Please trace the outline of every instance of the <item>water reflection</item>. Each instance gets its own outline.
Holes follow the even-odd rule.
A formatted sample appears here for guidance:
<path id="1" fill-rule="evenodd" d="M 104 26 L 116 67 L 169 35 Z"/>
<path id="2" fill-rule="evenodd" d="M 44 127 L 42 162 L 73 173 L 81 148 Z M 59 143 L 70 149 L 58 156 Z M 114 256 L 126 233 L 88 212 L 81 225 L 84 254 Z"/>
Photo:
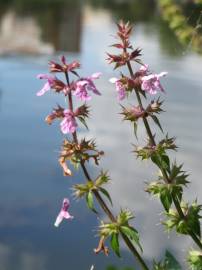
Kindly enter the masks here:
<path id="1" fill-rule="evenodd" d="M 66 2 L 62 2 L 56 5 L 39 6 L 39 5 L 34 4 L 33 11 L 26 1 L 26 5 L 22 6 L 16 10 L 12 6 L 4 7 L 4 12 L 1 13 L 0 28 L 0 54 L 18 53 L 35 54 L 44 54 L 42 53 L 50 54 L 57 50 L 73 52 L 79 52 L 80 48 L 82 13 L 81 5 L 76 4 L 76 1 L 73 5 Z"/>
<path id="2" fill-rule="evenodd" d="M 135 1 L 131 1 L 103 0 L 88 0 L 89 3 L 95 8 L 104 8 L 104 9 L 109 11 L 112 13 L 116 20 L 118 20 L 122 19 L 126 21 L 136 22 L 141 21 L 148 22 L 152 20 L 154 18 L 156 10 L 156 4 L 154 0 L 149 0 Z"/>
<path id="3" fill-rule="evenodd" d="M 33 17 L 21 17 L 17 16 L 14 11 L 8 11 L 2 16 L 0 24 L 1 24 L 0 35 L 0 54 L 7 54 L 15 52 L 18 53 L 25 53 L 29 54 L 36 53 L 53 53 L 54 49 L 51 44 L 45 43 L 40 40 L 41 35 L 40 33 L 40 29 Z"/>
<path id="4" fill-rule="evenodd" d="M 163 48 L 171 55 L 174 53 L 179 54 L 181 47 L 175 36 L 169 29 L 167 25 L 159 17 L 158 10 L 154 1 L 149 0 L 137 1 L 106 1 L 102 0 L 98 1 L 91 0 L 81 1 L 62 1 L 47 0 L 42 2 L 30 0 L 28 5 L 26 1 L 19 1 L 17 0 L 5 2 L 0 1 L 1 10 L 0 15 L 0 54 L 24 53 L 27 54 L 51 54 L 56 51 L 81 52 L 82 25 L 84 21 L 85 2 L 96 10 L 104 9 L 106 13 L 108 12 L 113 15 L 115 21 L 122 19 L 134 22 L 148 22 L 150 26 L 147 34 L 155 28 L 159 28 L 158 34 Z"/>
<path id="5" fill-rule="evenodd" d="M 50 93 L 43 97 L 39 98 L 35 96 L 42 83 L 35 79 L 37 73 L 47 72 L 47 63 L 50 57 L 42 55 L 37 57 L 29 56 L 25 58 L 19 56 L 1 57 L 0 66 L 0 85 L 3 95 L 0 118 L 1 127 L 0 140 L 0 173 L 1 177 L 0 188 L 0 259 L 2 268 L 10 270 L 21 269 L 31 270 L 36 269 L 42 270 L 71 269 L 89 269 L 93 263 L 96 270 L 103 270 L 108 264 L 131 265 L 135 266 L 133 260 L 121 242 L 123 259 L 118 261 L 112 253 L 107 259 L 102 256 L 94 256 L 93 249 L 97 244 L 96 227 L 99 222 L 86 208 L 83 201 L 72 203 L 71 210 L 76 218 L 71 222 L 63 223 L 59 229 L 52 227 L 60 206 L 61 200 L 64 196 L 72 196 L 69 188 L 76 182 L 83 182 L 83 177 L 78 171 L 71 180 L 64 178 L 57 162 L 57 157 L 62 139 L 57 123 L 50 127 L 43 124 L 43 119 L 57 102 L 61 103 L 60 98 Z M 174 252 L 178 258 L 184 258 L 191 241 L 185 237 L 177 237 L 172 233 L 169 240 L 162 227 L 156 225 L 162 217 L 158 214 L 163 210 L 157 202 L 148 198 L 144 191 L 144 181 L 156 178 L 155 169 L 147 163 L 143 164 L 137 161 L 131 153 L 131 143 L 135 143 L 133 133 L 128 124 L 121 121 L 118 114 L 120 108 L 116 100 L 116 93 L 108 81 L 112 74 L 112 69 L 105 64 L 105 51 L 112 42 L 111 34 L 115 32 L 114 15 L 109 10 L 77 7 L 79 15 L 73 28 L 78 30 L 80 53 L 74 55 L 81 62 L 87 75 L 97 71 L 103 72 L 104 76 L 97 84 L 103 95 L 94 99 L 91 104 L 93 113 L 89 122 L 90 133 L 80 130 L 87 138 L 96 137 L 100 149 L 105 150 L 106 154 L 100 165 L 105 169 L 109 169 L 113 182 L 109 185 L 109 189 L 112 194 L 116 214 L 123 207 L 128 207 L 134 212 L 136 217 L 134 224 L 140 232 L 145 258 L 150 262 L 154 258 L 159 258 L 163 255 L 166 248 Z M 201 134 L 202 128 L 200 119 L 202 114 L 201 101 L 202 96 L 201 85 L 201 59 L 195 55 L 191 54 L 181 55 L 181 49 L 177 58 L 173 54 L 173 49 L 179 50 L 176 44 L 168 51 L 171 36 L 164 28 L 160 32 L 155 26 L 155 21 L 147 23 L 137 22 L 133 39 L 136 45 L 144 48 L 144 60 L 157 72 L 166 70 L 170 73 L 164 84 L 167 91 L 165 109 L 169 111 L 162 118 L 164 124 L 170 132 L 170 136 L 177 135 L 180 152 L 177 156 L 180 162 L 184 162 L 191 174 L 192 187 L 186 198 L 192 200 L 201 188 L 201 183 L 196 180 L 200 178 L 202 141 Z M 31 21 L 35 26 L 39 25 L 44 29 L 43 42 L 50 44 L 58 44 L 57 50 L 61 50 L 62 43 L 50 41 L 52 36 L 47 33 L 49 22 L 51 26 L 50 32 L 55 33 L 53 21 L 55 17 L 64 21 L 64 28 L 60 24 L 56 25 L 56 29 L 64 29 L 59 31 L 66 31 L 68 18 L 62 19 L 52 14 L 65 14 L 61 7 L 60 12 L 47 9 L 42 5 L 40 17 L 44 13 L 44 21 L 39 21 L 36 13 L 33 8 L 33 13 Z M 25 17 L 20 17 L 22 10 L 20 6 L 13 15 L 17 21 Z M 141 136 L 144 131 L 142 126 L 137 133 Z M 69 60 L 73 59 L 72 54 L 68 54 Z M 91 167 L 91 174 L 97 174 Z M 27 6 L 26 14 L 31 13 Z M 161 32 L 166 36 L 160 39 Z M 65 43 L 64 50 L 70 45 Z M 168 53 L 172 54 L 172 58 L 168 57 Z M 67 36 L 70 43 L 72 39 Z"/>

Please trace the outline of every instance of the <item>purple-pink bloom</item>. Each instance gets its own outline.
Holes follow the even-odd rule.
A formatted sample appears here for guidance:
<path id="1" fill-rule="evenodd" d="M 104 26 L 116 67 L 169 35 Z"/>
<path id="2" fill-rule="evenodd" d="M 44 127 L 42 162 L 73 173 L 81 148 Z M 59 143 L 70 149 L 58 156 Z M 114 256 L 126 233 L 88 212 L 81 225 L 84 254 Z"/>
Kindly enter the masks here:
<path id="1" fill-rule="evenodd" d="M 101 94 L 96 87 L 93 81 L 94 80 L 99 78 L 101 74 L 101 73 L 97 72 L 99 73 L 95 73 L 88 77 L 84 78 L 83 78 L 79 80 L 75 83 L 75 88 L 74 95 L 79 98 L 79 99 L 83 101 L 87 101 L 91 99 L 92 98 L 89 94 L 88 92 L 91 91 L 95 94 L 97 95 L 101 95 Z"/>
<path id="2" fill-rule="evenodd" d="M 65 110 L 64 111 L 64 117 L 61 123 L 60 124 L 61 130 L 63 134 L 72 133 L 74 133 L 76 130 L 77 125 L 74 114 L 71 110 L 67 109 Z"/>
<path id="3" fill-rule="evenodd" d="M 37 77 L 39 79 L 46 79 L 47 81 L 44 85 L 42 89 L 38 92 L 37 91 L 37 96 L 41 96 L 51 89 L 54 84 L 54 83 L 56 79 L 56 78 L 57 77 L 46 74 L 38 74 Z"/>
<path id="4" fill-rule="evenodd" d="M 74 217 L 70 215 L 68 211 L 67 211 L 70 205 L 70 203 L 68 199 L 66 198 L 63 199 L 62 207 L 58 215 L 54 224 L 54 226 L 58 227 L 63 220 L 64 219 L 73 219 Z"/>
<path id="5" fill-rule="evenodd" d="M 141 72 L 145 73 L 145 76 L 148 72 L 149 68 L 148 69 L 148 64 L 145 64 L 141 66 L 140 69 Z"/>
<path id="6" fill-rule="evenodd" d="M 96 72 L 98 73 L 94 73 L 89 77 L 85 78 L 84 81 L 85 79 L 88 83 L 86 86 L 88 91 L 92 91 L 93 93 L 97 95 L 101 95 L 101 94 L 96 87 L 93 81 L 93 80 L 98 79 L 100 78 L 101 74 L 100 72 Z"/>
<path id="7" fill-rule="evenodd" d="M 143 90 L 153 95 L 157 93 L 157 91 L 160 91 L 165 92 L 160 82 L 160 77 L 166 76 L 167 72 L 162 72 L 158 74 L 152 74 L 145 76 L 144 76 L 141 78 L 142 82 L 141 86 Z"/>
<path id="8" fill-rule="evenodd" d="M 115 83 L 116 90 L 118 93 L 118 99 L 119 101 L 123 100 L 126 96 L 126 90 L 124 86 L 121 81 L 122 80 L 120 80 L 116 78 L 112 78 L 109 80 L 111 83 Z"/>
<path id="9" fill-rule="evenodd" d="M 74 92 L 73 92 L 76 97 L 83 101 L 87 101 L 91 100 L 92 97 L 88 94 L 86 86 L 89 83 L 85 80 L 81 80 L 76 82 L 76 87 Z"/>

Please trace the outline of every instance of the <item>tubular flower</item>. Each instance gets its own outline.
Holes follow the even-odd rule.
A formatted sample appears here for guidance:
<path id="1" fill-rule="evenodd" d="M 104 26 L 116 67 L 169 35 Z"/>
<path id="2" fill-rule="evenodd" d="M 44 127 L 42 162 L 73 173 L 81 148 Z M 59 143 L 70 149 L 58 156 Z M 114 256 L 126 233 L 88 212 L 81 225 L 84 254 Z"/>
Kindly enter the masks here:
<path id="1" fill-rule="evenodd" d="M 73 94 L 81 100 L 83 101 L 87 101 L 91 99 L 92 98 L 89 94 L 88 92 L 91 91 L 95 94 L 97 95 L 101 95 L 101 94 L 96 87 L 93 81 L 94 80 L 99 78 L 101 74 L 101 73 L 98 72 L 93 74 L 89 77 L 78 80 L 75 84 L 75 90 Z"/>
<path id="2" fill-rule="evenodd" d="M 147 92 L 151 94 L 152 95 L 156 94 L 159 91 L 165 92 L 160 82 L 160 77 L 166 76 L 167 72 L 162 72 L 158 74 L 152 74 L 145 76 L 144 75 L 141 79 L 142 83 L 141 86 L 142 90 Z"/>
<path id="3" fill-rule="evenodd" d="M 58 215 L 54 224 L 54 226 L 58 227 L 63 220 L 64 219 L 73 219 L 74 217 L 70 215 L 68 211 L 67 211 L 70 205 L 70 203 L 68 199 L 66 198 L 63 199 L 62 207 Z"/>
<path id="4" fill-rule="evenodd" d="M 71 110 L 67 109 L 65 110 L 64 111 L 64 117 L 61 123 L 60 124 L 61 130 L 63 134 L 72 133 L 74 133 L 76 130 L 77 125 L 74 114 Z"/>
<path id="5" fill-rule="evenodd" d="M 121 81 L 122 80 L 120 80 L 116 78 L 112 78 L 109 80 L 111 83 L 115 83 L 116 90 L 118 94 L 118 100 L 120 101 L 124 99 L 125 99 L 126 95 L 126 90 L 124 86 Z"/>
<path id="6" fill-rule="evenodd" d="M 56 78 L 57 77 L 46 74 L 38 74 L 37 77 L 39 79 L 46 79 L 47 81 L 44 85 L 42 89 L 38 92 L 37 91 L 37 96 L 41 96 L 51 89 L 54 86 Z"/>
<path id="7" fill-rule="evenodd" d="M 145 64 L 141 66 L 139 70 L 142 74 L 147 75 L 149 70 L 149 68 L 147 64 Z"/>
<path id="8" fill-rule="evenodd" d="M 76 82 L 76 88 L 74 92 L 73 92 L 75 96 L 79 99 L 83 101 L 87 101 L 91 100 L 91 96 L 89 95 L 87 91 L 86 86 L 88 83 L 87 81 L 83 80 Z"/>
<path id="9" fill-rule="evenodd" d="M 57 77 L 45 74 L 40 74 L 36 77 L 39 79 L 46 79 L 47 81 L 43 87 L 37 94 L 37 96 L 41 96 L 51 89 L 54 89 L 56 93 L 58 93 L 62 91 L 66 96 L 71 90 L 72 86 L 70 84 L 70 87 L 68 86 L 64 83 L 61 80 L 57 79 Z"/>

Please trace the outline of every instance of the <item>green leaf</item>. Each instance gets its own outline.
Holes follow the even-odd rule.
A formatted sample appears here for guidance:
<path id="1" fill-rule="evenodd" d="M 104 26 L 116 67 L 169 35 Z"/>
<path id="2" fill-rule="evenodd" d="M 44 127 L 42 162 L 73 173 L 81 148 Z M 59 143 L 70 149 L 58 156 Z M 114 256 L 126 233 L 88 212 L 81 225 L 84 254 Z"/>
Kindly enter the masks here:
<path id="1" fill-rule="evenodd" d="M 172 197 L 169 191 L 167 190 L 163 190 L 160 194 L 160 199 L 166 211 L 169 212 L 170 206 L 171 208 L 172 201 Z"/>
<path id="2" fill-rule="evenodd" d="M 111 204 L 113 207 L 113 205 L 110 195 L 106 189 L 99 187 L 100 192 L 101 192 L 107 197 Z"/>
<path id="3" fill-rule="evenodd" d="M 158 153 L 153 153 L 155 154 L 151 155 L 151 159 L 153 162 L 154 163 L 161 169 L 163 168 L 164 169 L 168 171 L 169 173 L 170 171 L 170 162 L 169 158 L 166 154 Z"/>
<path id="4" fill-rule="evenodd" d="M 191 269 L 194 270 L 202 269 L 202 253 L 200 251 L 196 250 L 191 250 L 189 253 L 188 260 Z"/>
<path id="5" fill-rule="evenodd" d="M 199 238 L 201 238 L 200 223 L 200 221 L 201 217 L 200 212 L 202 208 L 202 206 L 197 204 L 197 201 L 194 201 L 187 209 L 187 223 L 189 230 L 193 231 Z"/>
<path id="6" fill-rule="evenodd" d="M 97 212 L 94 207 L 94 204 L 93 195 L 92 191 L 89 191 L 86 195 L 86 200 L 88 208 L 94 212 L 97 213 Z"/>
<path id="7" fill-rule="evenodd" d="M 110 242 L 111 244 L 111 246 L 113 250 L 116 254 L 118 257 L 122 257 L 120 255 L 119 242 L 118 235 L 119 237 L 118 233 L 112 233 Z"/>
<path id="8" fill-rule="evenodd" d="M 151 159 L 153 163 L 155 163 L 160 169 L 161 167 L 161 163 L 159 157 L 160 156 L 156 154 L 152 154 L 154 155 L 151 155 Z"/>
<path id="9" fill-rule="evenodd" d="M 171 253 L 167 250 L 165 254 L 165 258 L 166 264 L 168 270 L 182 270 L 182 268 L 179 263 Z"/>
<path id="10" fill-rule="evenodd" d="M 161 160 L 162 167 L 168 171 L 169 173 L 170 171 L 170 161 L 168 156 L 166 155 L 162 155 L 161 158 L 162 162 Z"/>
<path id="11" fill-rule="evenodd" d="M 195 221 L 196 222 L 194 222 L 192 227 L 191 227 L 195 233 L 198 237 L 201 237 L 200 222 L 197 218 Z"/>
<path id="12" fill-rule="evenodd" d="M 151 116 L 153 120 L 160 129 L 162 132 L 163 134 L 163 130 L 161 126 L 160 122 L 156 116 L 155 115 L 151 115 Z"/>
<path id="13" fill-rule="evenodd" d="M 136 245 L 136 243 L 142 252 L 143 252 L 142 248 L 139 241 L 139 235 L 138 233 L 133 227 L 121 226 L 121 230 L 133 243 L 134 244 Z"/>
<path id="14" fill-rule="evenodd" d="M 181 186 L 177 185 L 173 185 L 172 190 L 172 196 L 176 197 L 179 201 L 180 203 L 182 199 L 183 190 Z"/>

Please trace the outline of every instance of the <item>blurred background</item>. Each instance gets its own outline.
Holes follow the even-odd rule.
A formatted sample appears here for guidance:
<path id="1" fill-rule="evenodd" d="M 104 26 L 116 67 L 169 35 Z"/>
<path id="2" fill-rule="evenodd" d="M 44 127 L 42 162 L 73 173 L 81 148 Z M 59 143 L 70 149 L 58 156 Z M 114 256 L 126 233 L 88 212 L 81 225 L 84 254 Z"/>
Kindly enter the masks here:
<path id="1" fill-rule="evenodd" d="M 187 29 L 193 29 L 191 39 L 189 34 L 179 36 L 175 26 L 170 25 L 168 15 L 162 1 L 148 0 L 137 1 L 133 0 L 91 0 L 87 1 L 49 0 L 0 0 L 0 171 L 0 270 L 40 270 L 77 269 L 88 270 L 93 264 L 96 270 L 102 270 L 111 265 L 119 267 L 131 266 L 135 269 L 139 269 L 123 244 L 121 244 L 122 258 L 118 260 L 111 252 L 107 259 L 103 254 L 95 256 L 92 249 L 98 245 L 97 228 L 99 221 L 86 207 L 85 201 L 73 201 L 71 188 L 73 184 L 83 182 L 83 175 L 77 171 L 72 178 L 64 178 L 57 161 L 63 138 L 59 129 L 59 122 L 48 127 L 44 122 L 45 116 L 50 113 L 57 103 L 64 105 L 63 98 L 49 92 L 41 98 L 36 97 L 36 93 L 42 86 L 42 82 L 36 79 L 36 74 L 48 72 L 48 60 L 58 60 L 63 53 L 69 61 L 78 60 L 82 65 L 81 75 L 86 76 L 98 71 L 103 72 L 103 77 L 95 83 L 103 96 L 94 98 L 90 103 L 92 111 L 89 121 L 89 132 L 81 128 L 80 135 L 89 138 L 95 138 L 100 149 L 106 153 L 101 163 L 102 168 L 109 171 L 112 181 L 108 188 L 114 201 L 114 210 L 117 214 L 121 207 L 126 207 L 133 211 L 136 217 L 134 221 L 135 226 L 139 231 L 146 261 L 152 263 L 153 258 L 161 260 L 166 249 L 173 252 L 187 270 L 185 259 L 188 248 L 194 246 L 192 241 L 187 237 L 179 237 L 174 233 L 166 234 L 160 222 L 163 218 L 162 209 L 158 201 L 150 198 L 144 191 L 146 181 L 155 180 L 157 170 L 148 163 L 139 162 L 132 153 L 132 144 L 136 143 L 130 124 L 122 122 L 114 88 L 108 81 L 110 77 L 119 75 L 118 71 L 113 71 L 106 61 L 106 51 L 114 52 L 109 46 L 114 42 L 112 35 L 117 31 L 115 23 L 122 19 L 134 22 L 133 45 L 143 49 L 143 60 L 155 72 L 168 71 L 168 76 L 162 81 L 167 93 L 163 97 L 166 101 L 164 107 L 166 112 L 161 117 L 162 124 L 171 136 L 176 136 L 179 152 L 172 157 L 180 163 L 184 163 L 184 169 L 190 173 L 191 187 L 184 193 L 189 202 L 197 198 L 202 201 L 201 193 L 202 113 L 202 58 L 200 52 L 200 20 L 201 5 L 193 1 L 175 1 L 186 19 L 186 28 L 184 33 L 188 33 Z M 57 230 L 53 225 L 61 205 L 62 198 L 67 196 L 72 199 L 70 211 L 76 218 L 70 222 L 63 222 Z M 144 129 L 141 125 L 138 131 L 138 137 L 144 137 Z M 89 168 L 92 174 L 96 176 L 98 172 L 90 163 Z M 131 97 L 130 104 L 135 103 Z M 185 24 L 177 27 L 185 27 Z"/>

